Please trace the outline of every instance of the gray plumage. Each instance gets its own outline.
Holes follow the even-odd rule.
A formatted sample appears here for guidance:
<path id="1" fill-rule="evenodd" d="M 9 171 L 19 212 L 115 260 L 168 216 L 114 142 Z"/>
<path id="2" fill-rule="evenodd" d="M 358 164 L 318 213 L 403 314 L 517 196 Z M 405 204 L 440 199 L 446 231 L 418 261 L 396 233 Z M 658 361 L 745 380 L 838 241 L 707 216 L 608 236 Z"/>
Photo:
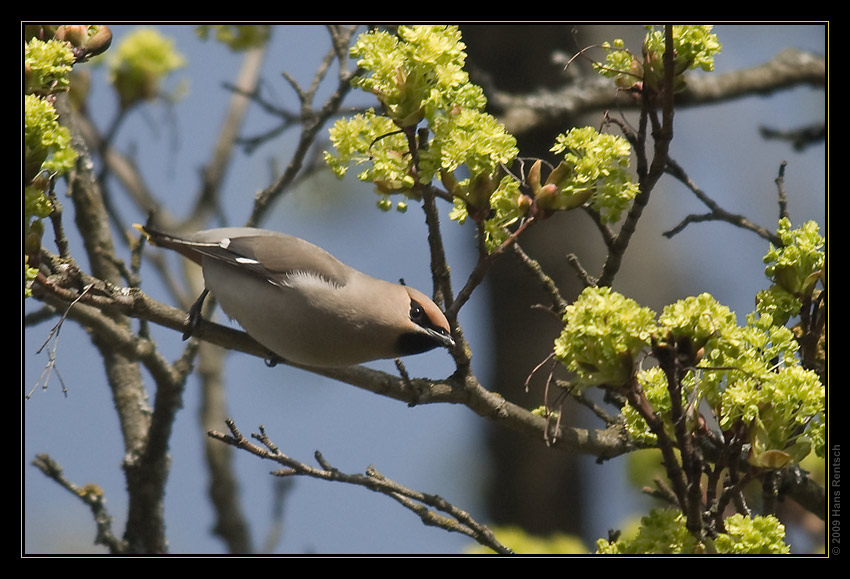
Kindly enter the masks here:
<path id="1" fill-rule="evenodd" d="M 213 294 L 224 311 L 241 325 L 249 335 L 286 361 L 309 366 L 341 366 L 420 353 L 439 347 L 453 347 L 449 325 L 444 315 L 432 300 L 416 289 L 374 278 L 344 264 L 323 249 L 297 237 L 261 229 L 247 228 L 212 229 L 181 237 L 172 236 L 146 227 L 136 226 L 156 245 L 174 250 L 202 265 L 206 288 Z"/>

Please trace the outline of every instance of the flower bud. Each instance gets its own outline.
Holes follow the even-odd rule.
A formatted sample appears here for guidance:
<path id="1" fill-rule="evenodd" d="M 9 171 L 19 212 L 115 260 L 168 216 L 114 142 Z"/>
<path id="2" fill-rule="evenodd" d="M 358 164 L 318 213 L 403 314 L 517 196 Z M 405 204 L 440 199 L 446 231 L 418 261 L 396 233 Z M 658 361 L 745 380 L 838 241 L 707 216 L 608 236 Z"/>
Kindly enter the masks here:
<path id="1" fill-rule="evenodd" d="M 490 197 L 495 190 L 496 185 L 489 175 L 485 173 L 480 173 L 473 178 L 469 188 L 469 193 L 467 197 L 468 202 L 479 208 L 488 207 Z"/>
<path id="2" fill-rule="evenodd" d="M 61 25 L 55 31 L 54 38 L 68 42 L 72 47 L 77 62 L 83 62 L 94 56 L 103 52 L 110 46 L 112 39 L 112 33 L 108 26 L 102 25 Z"/>
<path id="3" fill-rule="evenodd" d="M 537 160 L 532 166 L 529 171 L 527 179 L 533 195 L 537 198 L 540 187 L 541 160 Z"/>
<path id="4" fill-rule="evenodd" d="M 781 265 L 774 268 L 774 278 L 778 285 L 791 294 L 797 296 L 799 295 L 801 289 L 801 285 L 798 279 L 797 272 L 793 266 Z"/>
<path id="5" fill-rule="evenodd" d="M 41 242 L 44 230 L 44 227 L 40 219 L 31 223 L 24 240 L 24 254 L 37 256 L 41 248 Z"/>
<path id="6" fill-rule="evenodd" d="M 440 172 L 441 180 L 446 189 L 451 195 L 456 196 L 461 196 L 458 186 L 458 182 L 456 178 L 452 172 L 445 169 L 446 168 L 441 168 Z"/>
<path id="7" fill-rule="evenodd" d="M 61 25 L 56 30 L 54 34 L 54 38 L 68 42 L 75 48 L 84 46 L 88 36 L 88 25 Z"/>
<path id="8" fill-rule="evenodd" d="M 531 214 L 538 219 L 544 219 L 550 217 L 558 208 L 558 190 L 552 183 L 539 188 L 531 207 Z"/>
<path id="9" fill-rule="evenodd" d="M 517 205 L 518 213 L 523 216 L 527 214 L 532 207 L 533 203 L 533 199 L 527 195 L 523 194 L 520 194 L 517 201 Z"/>
<path id="10" fill-rule="evenodd" d="M 46 161 L 48 154 L 47 148 L 39 147 L 25 147 L 24 170 L 25 178 L 25 183 L 29 183 L 38 176 L 42 169 L 42 165 Z"/>
<path id="11" fill-rule="evenodd" d="M 568 210 L 576 208 L 581 206 L 590 199 L 594 192 L 594 189 L 587 189 L 587 190 L 576 192 L 570 195 L 561 195 L 560 198 L 559 209 Z"/>
<path id="12" fill-rule="evenodd" d="M 94 34 L 90 36 L 85 45 L 87 58 L 103 53 L 110 47 L 112 40 L 112 33 L 108 26 L 103 25 L 99 25 Z"/>
<path id="13" fill-rule="evenodd" d="M 546 181 L 547 186 L 549 184 L 555 185 L 558 190 L 562 189 L 569 179 L 572 172 L 572 165 L 566 161 L 562 161 L 549 175 Z"/>
<path id="14" fill-rule="evenodd" d="M 775 470 L 785 467 L 791 462 L 791 458 L 789 454 L 781 450 L 771 449 L 758 454 L 752 453 L 748 459 L 750 463 L 755 466 L 771 470 Z"/>
<path id="15" fill-rule="evenodd" d="M 376 179 L 374 182 L 376 189 L 382 194 L 389 194 L 398 193 L 406 188 L 401 180 L 397 179 Z"/>

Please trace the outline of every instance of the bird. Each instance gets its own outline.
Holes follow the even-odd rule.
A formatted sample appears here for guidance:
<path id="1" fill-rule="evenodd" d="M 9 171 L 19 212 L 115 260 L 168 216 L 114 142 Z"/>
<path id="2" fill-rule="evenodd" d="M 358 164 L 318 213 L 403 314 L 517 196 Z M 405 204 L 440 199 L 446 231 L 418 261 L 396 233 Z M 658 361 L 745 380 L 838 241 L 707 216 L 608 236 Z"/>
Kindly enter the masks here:
<path id="1" fill-rule="evenodd" d="M 200 309 L 206 295 L 211 292 L 227 316 L 237 321 L 249 335 L 284 361 L 308 367 L 335 367 L 356 365 L 375 360 L 396 358 L 423 353 L 439 347 L 453 348 L 455 344 L 448 321 L 434 301 L 419 290 L 373 277 L 345 264 L 320 247 L 295 236 L 263 229 L 244 227 L 228 227 L 205 230 L 183 236 L 173 235 L 159 231 L 149 225 L 135 224 L 136 228 L 154 245 L 175 251 L 202 266 L 205 289 L 190 310 L 186 340 L 200 319 Z"/>

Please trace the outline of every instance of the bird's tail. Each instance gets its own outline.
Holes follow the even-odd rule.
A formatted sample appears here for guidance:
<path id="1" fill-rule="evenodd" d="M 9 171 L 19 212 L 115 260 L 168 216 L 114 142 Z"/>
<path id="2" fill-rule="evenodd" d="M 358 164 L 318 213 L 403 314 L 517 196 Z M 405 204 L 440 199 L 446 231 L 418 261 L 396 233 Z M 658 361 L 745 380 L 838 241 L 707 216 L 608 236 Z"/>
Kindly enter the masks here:
<path id="1" fill-rule="evenodd" d="M 193 241 L 182 238 L 157 230 L 148 223 L 144 225 L 134 223 L 133 227 L 142 233 L 147 240 L 154 245 L 176 251 L 185 257 L 201 265 L 202 254 L 197 251 L 198 243 Z"/>

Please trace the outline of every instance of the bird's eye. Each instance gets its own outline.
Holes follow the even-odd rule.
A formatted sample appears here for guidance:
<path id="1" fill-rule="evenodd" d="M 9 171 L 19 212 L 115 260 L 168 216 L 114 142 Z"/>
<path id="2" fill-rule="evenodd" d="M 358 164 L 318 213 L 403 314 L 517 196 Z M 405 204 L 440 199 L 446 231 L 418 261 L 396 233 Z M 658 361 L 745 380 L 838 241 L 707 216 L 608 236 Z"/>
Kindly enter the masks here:
<path id="1" fill-rule="evenodd" d="M 411 320 L 419 324 L 425 317 L 425 313 L 424 308 L 417 302 L 411 299 L 411 306 L 409 314 Z"/>

